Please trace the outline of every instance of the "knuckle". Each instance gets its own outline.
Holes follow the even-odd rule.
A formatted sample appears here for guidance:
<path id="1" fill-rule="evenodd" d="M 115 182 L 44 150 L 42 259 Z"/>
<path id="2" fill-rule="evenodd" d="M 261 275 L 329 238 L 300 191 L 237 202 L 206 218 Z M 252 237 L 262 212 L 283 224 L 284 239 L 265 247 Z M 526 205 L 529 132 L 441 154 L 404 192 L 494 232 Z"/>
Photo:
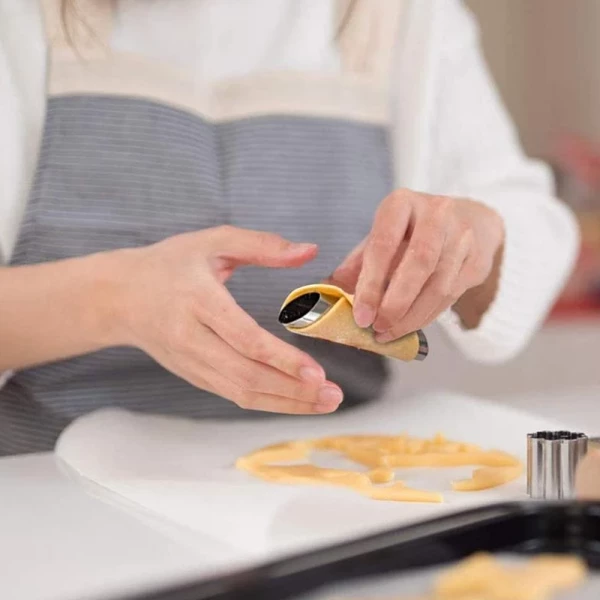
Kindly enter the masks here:
<path id="1" fill-rule="evenodd" d="M 414 197 L 416 193 L 412 191 L 405 188 L 398 188 L 389 195 L 387 199 L 395 204 L 398 204 L 408 202 Z"/>
<path id="2" fill-rule="evenodd" d="M 391 252 L 395 252 L 397 248 L 395 239 L 392 234 L 381 234 L 373 237 L 370 241 L 370 249 L 375 255 L 388 254 Z"/>
<path id="3" fill-rule="evenodd" d="M 413 246 L 412 253 L 416 263 L 422 270 L 432 270 L 437 262 L 438 254 L 436 247 L 430 241 L 416 241 Z"/>
<path id="4" fill-rule="evenodd" d="M 443 301 L 449 300 L 452 296 L 452 287 L 451 283 L 441 278 L 435 281 L 432 281 L 431 286 L 431 292 L 436 300 Z"/>
<path id="5" fill-rule="evenodd" d="M 262 363 L 271 364 L 274 358 L 273 351 L 270 344 L 265 340 L 264 336 L 256 336 L 249 342 L 249 355 L 255 360 Z"/>
<path id="6" fill-rule="evenodd" d="M 460 220 L 457 225 L 458 235 L 459 239 L 468 238 L 472 237 L 473 231 L 471 224 L 463 220 Z"/>
<path id="7" fill-rule="evenodd" d="M 442 217 L 446 216 L 452 212 L 454 207 L 454 203 L 451 197 L 445 196 L 434 196 L 431 200 L 431 205 L 434 211 L 438 216 Z"/>
<path id="8" fill-rule="evenodd" d="M 458 236 L 458 245 L 469 248 L 473 244 L 474 238 L 474 233 L 471 226 L 466 223 L 462 223 L 459 225 Z"/>
<path id="9" fill-rule="evenodd" d="M 362 305 L 366 305 L 372 308 L 376 308 L 380 302 L 380 296 L 378 290 L 378 286 L 380 285 L 380 281 L 378 277 L 364 273 L 362 273 L 357 284 L 357 288 L 355 296 L 355 304 L 359 303 Z"/>
<path id="10" fill-rule="evenodd" d="M 373 287 L 366 287 L 362 289 L 359 296 L 358 294 L 358 300 L 362 306 L 365 306 L 371 309 L 377 309 L 379 302 L 379 297 L 377 293 Z"/>

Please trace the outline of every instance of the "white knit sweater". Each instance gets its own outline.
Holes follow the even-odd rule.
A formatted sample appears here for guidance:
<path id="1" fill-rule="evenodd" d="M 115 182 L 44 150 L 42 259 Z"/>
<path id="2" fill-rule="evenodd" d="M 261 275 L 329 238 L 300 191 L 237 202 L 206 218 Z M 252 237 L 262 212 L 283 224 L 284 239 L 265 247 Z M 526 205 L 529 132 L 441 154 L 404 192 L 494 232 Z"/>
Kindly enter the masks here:
<path id="1" fill-rule="evenodd" d="M 475 23 L 459 0 L 404 0 L 407 5 L 393 73 L 395 176 L 399 186 L 435 193 L 469 196 L 495 208 L 505 219 L 507 236 L 499 292 L 477 330 L 464 331 L 451 310 L 438 319 L 441 326 L 464 355 L 479 362 L 495 362 L 511 358 L 523 348 L 546 315 L 571 269 L 578 245 L 577 225 L 568 209 L 553 197 L 547 168 L 523 156 L 515 133 L 482 60 Z M 331 0 L 119 0 L 113 46 L 184 66 L 199 82 L 273 68 L 333 70 L 339 67 L 331 29 Z M 0 0 L 0 249 L 6 260 L 11 256 L 35 166 L 44 121 L 46 49 L 38 0 Z"/>

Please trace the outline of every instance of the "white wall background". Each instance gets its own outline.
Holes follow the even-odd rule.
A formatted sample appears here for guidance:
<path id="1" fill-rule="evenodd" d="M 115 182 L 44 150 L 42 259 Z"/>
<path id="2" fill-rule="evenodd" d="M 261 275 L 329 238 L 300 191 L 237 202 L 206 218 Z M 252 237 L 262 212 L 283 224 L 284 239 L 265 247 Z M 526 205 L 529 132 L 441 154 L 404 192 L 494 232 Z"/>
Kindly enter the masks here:
<path id="1" fill-rule="evenodd" d="M 565 130 L 586 134 L 600 142 L 600 0 L 465 0 L 480 21 L 485 52 L 494 75 L 506 102 L 521 132 L 525 147 L 532 154 L 546 156 L 556 135 Z"/>

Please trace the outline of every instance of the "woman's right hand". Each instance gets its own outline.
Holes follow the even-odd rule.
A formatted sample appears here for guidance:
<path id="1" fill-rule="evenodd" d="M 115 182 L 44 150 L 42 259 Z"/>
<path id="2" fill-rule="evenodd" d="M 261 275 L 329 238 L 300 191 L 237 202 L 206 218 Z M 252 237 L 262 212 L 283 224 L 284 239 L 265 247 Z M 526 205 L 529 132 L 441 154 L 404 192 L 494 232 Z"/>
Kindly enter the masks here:
<path id="1" fill-rule="evenodd" d="M 118 252 L 119 291 L 114 343 L 139 347 L 167 369 L 196 386 L 221 396 L 247 409 L 294 414 L 328 413 L 334 411 L 342 400 L 342 392 L 336 384 L 327 381 L 322 367 L 309 356 L 264 330 L 238 305 L 224 285 L 237 266 L 250 265 L 272 268 L 297 267 L 314 258 L 317 252 L 316 245 L 292 243 L 274 234 L 222 226 L 175 236 L 150 246 Z"/>

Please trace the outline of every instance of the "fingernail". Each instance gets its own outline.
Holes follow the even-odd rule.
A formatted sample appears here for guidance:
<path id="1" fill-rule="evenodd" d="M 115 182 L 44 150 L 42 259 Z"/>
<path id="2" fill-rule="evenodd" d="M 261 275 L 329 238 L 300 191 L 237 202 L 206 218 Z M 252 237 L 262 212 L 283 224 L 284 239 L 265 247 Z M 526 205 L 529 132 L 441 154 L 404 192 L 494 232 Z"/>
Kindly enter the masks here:
<path id="1" fill-rule="evenodd" d="M 382 344 L 390 342 L 394 339 L 394 335 L 392 334 L 388 331 L 389 332 L 384 332 L 379 334 L 374 337 L 377 342 Z"/>
<path id="2" fill-rule="evenodd" d="M 338 388 L 330 385 L 325 385 L 320 388 L 318 395 L 318 403 L 322 405 L 332 406 L 333 405 L 339 405 L 343 399 L 343 395 L 342 391 Z"/>
<path id="3" fill-rule="evenodd" d="M 324 414 L 333 412 L 338 408 L 339 404 L 316 404 L 314 408 L 315 412 Z"/>
<path id="4" fill-rule="evenodd" d="M 299 375 L 302 380 L 311 383 L 322 383 L 325 379 L 325 373 L 320 369 L 316 367 L 302 367 L 299 372 Z"/>
<path id="5" fill-rule="evenodd" d="M 371 308 L 367 306 L 361 305 L 356 305 L 354 308 L 354 318 L 357 325 L 362 328 L 366 328 L 370 326 L 373 322 L 375 318 L 375 311 Z"/>

